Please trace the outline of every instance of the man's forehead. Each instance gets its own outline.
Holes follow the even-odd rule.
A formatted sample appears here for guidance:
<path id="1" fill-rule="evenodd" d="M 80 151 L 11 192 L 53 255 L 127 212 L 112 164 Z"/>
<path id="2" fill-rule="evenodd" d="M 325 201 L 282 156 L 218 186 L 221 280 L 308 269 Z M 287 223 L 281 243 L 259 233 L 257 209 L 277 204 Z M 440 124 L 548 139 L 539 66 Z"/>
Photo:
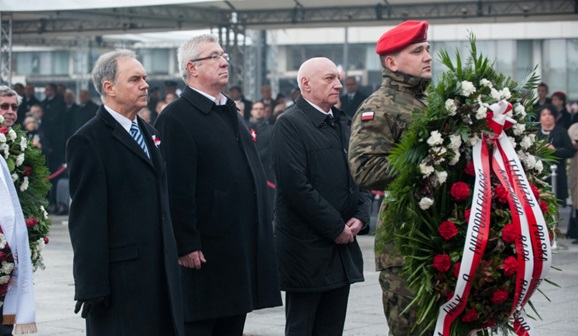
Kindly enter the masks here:
<path id="1" fill-rule="evenodd" d="M 10 104 L 14 103 L 15 104 L 17 103 L 17 99 L 16 96 L 0 96 L 0 104 L 6 103 L 10 103 Z"/>

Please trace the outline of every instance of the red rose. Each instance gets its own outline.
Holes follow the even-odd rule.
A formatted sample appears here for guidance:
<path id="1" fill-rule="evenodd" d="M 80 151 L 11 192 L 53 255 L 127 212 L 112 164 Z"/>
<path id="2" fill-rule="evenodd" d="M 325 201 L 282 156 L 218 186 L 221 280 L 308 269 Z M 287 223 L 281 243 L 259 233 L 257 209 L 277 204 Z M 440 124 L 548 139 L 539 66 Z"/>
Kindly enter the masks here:
<path id="1" fill-rule="evenodd" d="M 511 276 L 515 274 L 517 269 L 517 260 L 514 256 L 510 256 L 505 259 L 503 265 L 502 263 L 502 268 L 504 271 L 504 275 L 507 276 Z"/>
<path id="2" fill-rule="evenodd" d="M 9 129 L 5 126 L 1 126 L 0 129 L 0 133 L 6 134 L 5 135 L 9 133 Z"/>
<path id="3" fill-rule="evenodd" d="M 475 169 L 473 161 L 469 161 L 466 165 L 466 166 L 464 170 L 465 173 L 472 176 L 475 176 Z"/>
<path id="4" fill-rule="evenodd" d="M 46 245 L 47 244 L 49 243 L 49 238 L 48 237 L 44 237 L 44 241 Z"/>
<path id="5" fill-rule="evenodd" d="M 439 254 L 434 257 L 433 267 L 440 272 L 444 272 L 450 269 L 451 265 L 451 263 L 449 255 L 445 254 Z"/>
<path id="6" fill-rule="evenodd" d="M 548 213 L 548 206 L 546 202 L 542 200 L 539 205 L 540 205 L 540 209 L 541 209 L 543 213 Z"/>
<path id="7" fill-rule="evenodd" d="M 512 224 L 506 224 L 503 229 L 502 232 L 502 237 L 503 241 L 507 243 L 511 243 L 514 242 L 519 235 L 518 228 L 516 227 Z"/>
<path id="8" fill-rule="evenodd" d="M 469 221 L 471 210 L 472 209 L 466 209 L 464 212 L 464 216 L 467 222 L 468 221 Z"/>
<path id="9" fill-rule="evenodd" d="M 498 290 L 494 292 L 492 298 L 491 297 L 491 302 L 496 305 L 500 304 L 505 301 L 508 297 L 509 296 L 508 292 L 502 289 L 498 289 Z"/>
<path id="10" fill-rule="evenodd" d="M 28 166 L 26 166 L 23 173 L 24 176 L 30 176 L 32 169 L 32 167 Z"/>
<path id="11" fill-rule="evenodd" d="M 5 253 L 2 251 L 0 251 L 0 261 L 5 261 L 7 260 L 7 256 L 6 253 Z"/>
<path id="12" fill-rule="evenodd" d="M 537 201 L 538 198 L 539 200 L 539 191 L 537 187 L 533 185 L 530 185 L 532 191 Z"/>
<path id="13" fill-rule="evenodd" d="M 457 201 L 461 201 L 466 199 L 470 196 L 469 195 L 470 190 L 467 184 L 463 182 L 456 182 L 451 186 L 450 191 L 451 196 Z"/>
<path id="14" fill-rule="evenodd" d="M 460 270 L 461 264 L 461 262 L 457 262 L 454 267 L 454 274 L 455 278 L 458 278 Z"/>
<path id="15" fill-rule="evenodd" d="M 467 310 L 466 314 L 462 317 L 462 321 L 465 322 L 472 322 L 478 319 L 478 314 L 475 308 L 470 308 L 472 309 Z"/>
<path id="16" fill-rule="evenodd" d="M 25 220 L 27 228 L 31 228 L 35 226 L 36 225 L 38 225 L 38 220 L 35 218 L 29 218 Z"/>
<path id="17" fill-rule="evenodd" d="M 1 285 L 0 286 L 0 296 L 4 297 L 6 295 L 8 286 L 9 284 L 9 282 Z"/>
<path id="18" fill-rule="evenodd" d="M 491 318 L 484 323 L 482 325 L 483 328 L 490 328 L 494 326 L 495 324 L 495 323 L 494 319 Z"/>
<path id="19" fill-rule="evenodd" d="M 506 189 L 501 185 L 499 185 L 495 188 L 494 193 L 495 191 L 495 197 L 499 202 L 503 203 L 507 203 L 508 201 L 508 193 Z"/>
<path id="20" fill-rule="evenodd" d="M 445 221 L 438 227 L 438 231 L 442 237 L 446 240 L 448 240 L 455 236 L 458 232 L 458 231 L 453 222 L 451 221 Z"/>

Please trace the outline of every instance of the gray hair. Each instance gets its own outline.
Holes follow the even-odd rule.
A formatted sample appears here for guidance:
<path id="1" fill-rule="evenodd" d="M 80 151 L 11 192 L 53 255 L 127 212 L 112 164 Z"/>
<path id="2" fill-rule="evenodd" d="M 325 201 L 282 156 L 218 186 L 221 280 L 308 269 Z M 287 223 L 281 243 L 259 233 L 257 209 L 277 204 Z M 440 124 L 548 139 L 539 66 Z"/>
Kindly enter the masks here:
<path id="1" fill-rule="evenodd" d="M 104 91 L 102 86 L 105 81 L 109 81 L 114 82 L 117 76 L 117 59 L 127 57 L 137 59 L 136 55 L 133 50 L 123 49 L 116 49 L 118 50 L 111 51 L 104 54 L 99 57 L 93 69 L 92 74 L 93 83 L 97 92 L 103 97 L 106 95 Z"/>
<path id="2" fill-rule="evenodd" d="M 178 50 L 178 61 L 180 73 L 182 78 L 185 83 L 188 83 L 189 75 L 187 69 L 187 65 L 189 61 L 198 58 L 203 51 L 205 51 L 201 49 L 201 44 L 206 43 L 220 43 L 217 37 L 213 35 L 209 34 L 201 34 L 203 35 L 196 36 L 190 39 L 181 45 Z"/>
<path id="3" fill-rule="evenodd" d="M 0 85 L 0 97 L 16 97 L 17 99 L 17 103 L 19 106 L 22 100 L 22 97 L 21 97 L 12 89 L 7 86 L 2 85 L 1 87 Z"/>

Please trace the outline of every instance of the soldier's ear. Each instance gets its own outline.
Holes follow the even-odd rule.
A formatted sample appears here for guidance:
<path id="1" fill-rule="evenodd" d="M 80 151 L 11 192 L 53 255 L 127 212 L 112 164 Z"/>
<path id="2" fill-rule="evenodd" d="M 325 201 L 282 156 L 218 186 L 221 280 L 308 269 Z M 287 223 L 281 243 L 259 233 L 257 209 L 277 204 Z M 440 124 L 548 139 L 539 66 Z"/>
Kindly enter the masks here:
<path id="1" fill-rule="evenodd" d="M 397 72 L 397 59 L 392 55 L 388 55 L 387 57 L 386 55 L 384 62 L 386 67 L 395 72 L 396 70 Z"/>

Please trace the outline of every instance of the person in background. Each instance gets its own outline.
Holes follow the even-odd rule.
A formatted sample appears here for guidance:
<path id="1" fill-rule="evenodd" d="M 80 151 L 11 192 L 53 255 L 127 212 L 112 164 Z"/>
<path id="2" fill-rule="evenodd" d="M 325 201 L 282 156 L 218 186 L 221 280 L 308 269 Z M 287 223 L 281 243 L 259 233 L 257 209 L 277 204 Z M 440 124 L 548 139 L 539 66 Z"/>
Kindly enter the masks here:
<path id="1" fill-rule="evenodd" d="M 546 104 L 550 104 L 551 102 L 550 98 L 548 96 L 549 89 L 547 84 L 543 82 L 542 82 L 538 85 L 537 89 L 537 93 L 538 97 L 536 101 L 533 106 L 534 111 L 537 112 L 537 111 L 541 106 Z M 538 115 L 536 115 L 536 118 L 538 118 Z"/>
<path id="2" fill-rule="evenodd" d="M 151 124 L 151 112 L 147 107 L 143 108 L 138 112 L 138 116 L 142 119 L 148 124 Z"/>
<path id="3" fill-rule="evenodd" d="M 351 119 L 357 110 L 358 106 L 368 97 L 358 90 L 358 84 L 356 78 L 353 76 L 349 76 L 345 78 L 345 83 L 346 93 L 340 96 L 341 108 Z"/>
<path id="4" fill-rule="evenodd" d="M 273 203 L 275 192 L 273 186 L 275 183 L 275 178 L 274 174 L 270 146 L 271 148 L 270 142 L 271 134 L 273 127 L 265 117 L 265 106 L 262 102 L 258 101 L 252 104 L 251 115 L 248 126 L 253 140 L 257 148 L 258 154 L 263 166 L 268 184 L 268 192 L 271 206 Z"/>
<path id="5" fill-rule="evenodd" d="M 253 310 L 281 305 L 274 253 L 270 206 L 268 201 L 266 179 L 257 151 L 243 117 L 238 113 L 234 102 L 222 93 L 229 80 L 229 55 L 224 52 L 214 35 L 202 34 L 187 41 L 178 49 L 178 60 L 181 76 L 186 85 L 180 97 L 168 106 L 157 119 L 155 126 L 159 131 L 167 170 L 171 212 L 178 249 L 185 309 L 185 328 L 188 336 L 242 336 L 247 314 Z"/>
<path id="6" fill-rule="evenodd" d="M 236 102 L 242 102 L 244 110 L 242 112 L 244 113 L 242 113 L 244 117 L 247 122 L 251 116 L 251 111 L 252 101 L 246 99 L 240 86 L 231 86 L 228 93 L 229 98 Z"/>
<path id="7" fill-rule="evenodd" d="M 559 112 L 554 106 L 547 104 L 540 107 L 538 111 L 539 121 L 539 126 L 537 136 L 538 140 L 545 139 L 550 143 L 549 148 L 554 150 L 553 156 L 558 159 L 553 163 L 557 165 L 556 191 L 556 196 L 563 207 L 567 206 L 568 190 L 568 184 L 566 164 L 566 159 L 573 157 L 576 151 L 566 129 L 561 125 L 556 123 L 559 117 Z"/>
<path id="8" fill-rule="evenodd" d="M 571 126 L 572 122 L 572 115 L 567 111 L 566 106 L 567 98 L 565 93 L 557 91 L 552 94 L 551 99 L 551 105 L 556 109 L 558 113 L 558 118 L 555 122 L 567 130 Z"/>
<path id="9" fill-rule="evenodd" d="M 25 130 L 27 134 L 27 138 L 31 140 L 33 147 L 41 149 L 42 147 L 42 142 L 41 135 L 38 129 L 38 120 L 33 116 L 30 115 L 25 117 L 24 124 L 24 130 Z"/>
<path id="10" fill-rule="evenodd" d="M 359 107 L 352 121 L 352 133 L 349 148 L 349 162 L 354 179 L 359 186 L 369 189 L 383 191 L 393 179 L 389 172 L 388 155 L 400 140 L 412 119 L 412 111 L 425 109 L 426 105 L 426 88 L 432 78 L 432 58 L 429 52 L 430 48 L 427 38 L 428 22 L 410 20 L 402 23 L 384 33 L 377 42 L 376 49 L 382 68 L 382 83 L 378 90 L 368 97 Z M 376 267 L 380 274 L 379 280 L 382 290 L 382 300 L 390 336 L 420 335 L 423 330 L 411 330 L 417 320 L 417 305 L 409 306 L 414 295 L 408 287 L 407 280 L 400 275 L 404 260 L 393 244 L 385 245 L 385 252 L 376 254 Z M 381 219 L 378 215 L 377 227 L 381 226 Z M 380 214 L 383 210 L 386 203 L 381 203 Z"/>
<path id="11" fill-rule="evenodd" d="M 157 131 L 137 116 L 138 111 L 147 106 L 147 72 L 131 50 L 121 49 L 105 53 L 98 58 L 92 71 L 93 83 L 103 102 L 95 116 L 82 127 L 68 140 L 67 153 L 71 201 L 68 227 L 73 251 L 73 271 L 75 286 L 76 313 L 80 312 L 86 323 L 87 335 L 124 336 L 128 335 L 151 336 L 184 336 L 182 304 L 183 299 L 179 278 L 178 259 L 169 208 L 164 161 L 160 152 L 161 142 Z"/>
<path id="12" fill-rule="evenodd" d="M 275 238 L 281 288 L 286 292 L 285 301 L 286 322 L 285 336 L 342 335 L 344 326 L 351 283 L 363 282 L 363 258 L 356 237 L 369 223 L 371 196 L 369 191 L 360 189 L 355 185 L 349 170 L 346 153 L 349 140 L 349 118 L 340 110 L 334 107 L 339 99 L 339 93 L 342 87 L 336 65 L 330 59 L 318 57 L 305 61 L 299 69 L 297 78 L 302 93 L 293 106 L 281 115 L 274 127 L 271 139 L 274 170 L 277 182 L 275 202 Z"/>

